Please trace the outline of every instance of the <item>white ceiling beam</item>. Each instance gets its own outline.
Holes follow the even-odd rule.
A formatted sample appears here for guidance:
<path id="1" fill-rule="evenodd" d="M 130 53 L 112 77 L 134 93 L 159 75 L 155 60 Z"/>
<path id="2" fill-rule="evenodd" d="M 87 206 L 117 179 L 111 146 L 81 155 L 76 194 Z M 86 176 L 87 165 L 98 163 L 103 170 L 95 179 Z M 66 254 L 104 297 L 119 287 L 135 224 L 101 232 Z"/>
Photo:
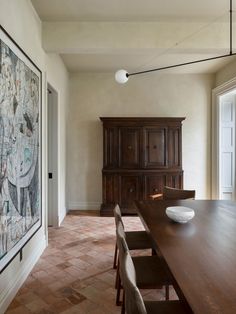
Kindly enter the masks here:
<path id="1" fill-rule="evenodd" d="M 43 47 L 47 52 L 51 52 L 63 54 L 86 54 L 112 53 L 117 54 L 148 53 L 152 54 L 158 52 L 162 53 L 172 46 L 174 53 L 186 53 L 203 55 L 206 54 L 220 54 L 228 52 L 229 44 L 229 23 L 214 23 L 205 28 L 203 22 L 170 22 L 75 22 L 43 22 Z M 172 54 L 172 49 L 165 53 Z M 234 34 L 236 34 L 236 28 L 234 23 Z"/>

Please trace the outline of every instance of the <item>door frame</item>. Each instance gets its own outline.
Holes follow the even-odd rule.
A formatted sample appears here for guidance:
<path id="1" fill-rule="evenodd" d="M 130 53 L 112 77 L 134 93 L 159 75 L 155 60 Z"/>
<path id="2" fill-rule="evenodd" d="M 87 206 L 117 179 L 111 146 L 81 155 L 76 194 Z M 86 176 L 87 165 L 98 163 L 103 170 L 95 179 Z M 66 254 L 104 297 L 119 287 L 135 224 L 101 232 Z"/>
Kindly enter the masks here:
<path id="1" fill-rule="evenodd" d="M 219 86 L 212 90 L 212 150 L 211 154 L 212 168 L 212 176 L 211 174 L 212 184 L 211 183 L 212 188 L 211 195 L 212 199 L 219 199 L 219 195 L 220 191 L 219 192 L 220 168 L 220 155 L 219 157 L 220 151 L 219 143 L 220 141 L 219 126 L 220 111 L 219 113 L 220 103 L 220 97 L 236 89 L 236 78 L 234 78 L 229 81 Z"/>
<path id="2" fill-rule="evenodd" d="M 48 165 L 47 178 L 48 182 L 47 187 L 47 206 L 48 210 L 47 215 L 47 225 L 49 226 L 49 203 L 50 199 L 49 190 L 49 171 L 50 173 L 49 164 L 49 155 L 51 151 L 49 149 L 49 138 L 50 134 L 49 129 L 49 119 L 54 118 L 50 121 L 53 123 L 53 130 L 55 138 L 53 142 L 54 142 L 56 146 L 52 153 L 55 161 L 54 165 L 55 167 L 53 170 L 53 179 L 54 183 L 53 196 L 53 201 L 54 205 L 52 211 L 52 223 L 50 226 L 55 227 L 59 227 L 59 172 L 58 174 L 59 169 L 58 164 L 59 166 L 58 153 L 58 137 L 59 133 L 58 126 L 59 121 L 58 116 L 58 110 L 59 100 L 58 102 L 59 96 L 57 90 L 53 87 L 51 83 L 47 82 L 47 93 L 49 92 L 52 96 L 52 103 L 50 104 L 48 101 L 48 93 L 47 96 L 47 127 L 48 133 L 47 140 L 47 167 Z M 53 112 L 53 116 L 49 114 L 49 106 L 54 105 Z"/>

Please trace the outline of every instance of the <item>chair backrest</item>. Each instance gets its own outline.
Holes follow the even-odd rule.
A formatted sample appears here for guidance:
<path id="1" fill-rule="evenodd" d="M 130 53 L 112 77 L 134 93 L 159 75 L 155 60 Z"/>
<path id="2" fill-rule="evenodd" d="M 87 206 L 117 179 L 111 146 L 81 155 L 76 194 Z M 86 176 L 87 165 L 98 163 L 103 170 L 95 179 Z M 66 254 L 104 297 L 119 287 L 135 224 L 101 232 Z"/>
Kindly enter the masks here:
<path id="1" fill-rule="evenodd" d="M 144 302 L 139 290 L 137 287 L 136 282 L 136 275 L 134 265 L 131 257 L 128 250 L 128 252 L 126 252 L 124 257 L 123 274 L 123 283 L 125 291 L 125 305 L 126 313 L 129 314 L 147 314 L 147 313 Z"/>
<path id="2" fill-rule="evenodd" d="M 169 187 L 165 186 L 163 189 L 163 199 L 166 200 L 170 200 L 187 199 L 194 199 L 195 197 L 195 190 L 185 190 L 174 188 Z"/>
<path id="3" fill-rule="evenodd" d="M 121 212 L 120 208 L 118 204 L 116 204 L 113 210 L 114 215 L 115 219 L 116 229 L 119 223 L 120 221 L 124 229 L 124 224 L 123 224 Z"/>
<path id="4" fill-rule="evenodd" d="M 119 255 L 118 257 L 119 259 L 119 270 L 122 282 L 123 282 L 123 272 L 124 258 L 125 254 L 129 251 L 128 246 L 125 239 L 125 234 L 124 229 L 121 223 L 122 222 L 119 222 L 116 231 L 117 239 L 117 243 Z"/>
<path id="5" fill-rule="evenodd" d="M 118 249 L 122 251 L 123 251 L 124 254 L 127 250 L 128 252 L 128 245 L 127 245 L 125 237 L 125 232 L 122 224 L 119 220 L 116 230 L 117 240 Z"/>

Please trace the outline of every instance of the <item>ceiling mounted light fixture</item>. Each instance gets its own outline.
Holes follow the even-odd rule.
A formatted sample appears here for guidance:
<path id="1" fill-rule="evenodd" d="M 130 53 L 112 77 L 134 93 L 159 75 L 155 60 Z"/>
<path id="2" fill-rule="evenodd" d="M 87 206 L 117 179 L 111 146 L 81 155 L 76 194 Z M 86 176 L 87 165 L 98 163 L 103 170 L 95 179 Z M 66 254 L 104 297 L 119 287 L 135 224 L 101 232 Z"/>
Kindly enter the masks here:
<path id="1" fill-rule="evenodd" d="M 123 84 L 127 82 L 129 77 L 129 75 L 127 71 L 122 69 L 120 70 L 118 70 L 115 74 L 115 79 L 118 83 Z"/>
<path id="2" fill-rule="evenodd" d="M 167 66 L 146 70 L 137 72 L 129 73 L 125 70 L 124 69 L 120 70 L 118 70 L 115 74 L 115 79 L 119 84 L 123 84 L 127 82 L 130 76 L 132 76 L 157 71 L 173 68 L 189 65 L 218 59 L 236 55 L 236 53 L 232 53 L 232 11 L 232 0 L 228 0 L 230 1 L 229 18 L 229 24 L 230 28 L 229 33 L 230 33 L 229 46 L 229 53 L 227 54 L 222 55 L 193 61 L 182 63 Z"/>

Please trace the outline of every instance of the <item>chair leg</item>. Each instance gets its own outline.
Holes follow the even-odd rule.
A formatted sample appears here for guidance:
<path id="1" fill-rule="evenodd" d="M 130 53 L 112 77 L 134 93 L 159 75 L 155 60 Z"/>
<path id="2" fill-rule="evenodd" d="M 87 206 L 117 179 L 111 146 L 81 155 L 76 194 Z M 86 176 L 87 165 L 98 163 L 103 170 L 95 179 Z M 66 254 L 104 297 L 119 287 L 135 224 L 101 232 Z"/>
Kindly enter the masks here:
<path id="1" fill-rule="evenodd" d="M 125 314 L 125 291 L 123 288 L 123 294 L 122 303 L 121 314 Z"/>
<path id="2" fill-rule="evenodd" d="M 118 262 L 116 272 L 115 286 L 115 288 L 116 290 L 118 286 L 119 276 L 119 259 Z"/>
<path id="3" fill-rule="evenodd" d="M 157 254 L 156 250 L 152 248 L 152 256 L 157 255 Z"/>
<path id="4" fill-rule="evenodd" d="M 166 300 L 169 300 L 169 285 L 166 285 L 165 288 Z"/>
<path id="5" fill-rule="evenodd" d="M 118 251 L 117 242 L 115 246 L 114 258 L 113 265 L 113 269 L 116 269 L 117 267 L 117 255 Z"/>
<path id="6" fill-rule="evenodd" d="M 162 258 L 162 256 L 160 252 L 157 248 L 153 249 L 152 250 L 152 255 L 155 255 L 161 258 Z"/>
<path id="7" fill-rule="evenodd" d="M 121 305 L 120 297 L 121 287 L 121 280 L 119 274 L 118 277 L 118 282 L 117 289 L 116 300 L 116 304 L 117 306 Z"/>

